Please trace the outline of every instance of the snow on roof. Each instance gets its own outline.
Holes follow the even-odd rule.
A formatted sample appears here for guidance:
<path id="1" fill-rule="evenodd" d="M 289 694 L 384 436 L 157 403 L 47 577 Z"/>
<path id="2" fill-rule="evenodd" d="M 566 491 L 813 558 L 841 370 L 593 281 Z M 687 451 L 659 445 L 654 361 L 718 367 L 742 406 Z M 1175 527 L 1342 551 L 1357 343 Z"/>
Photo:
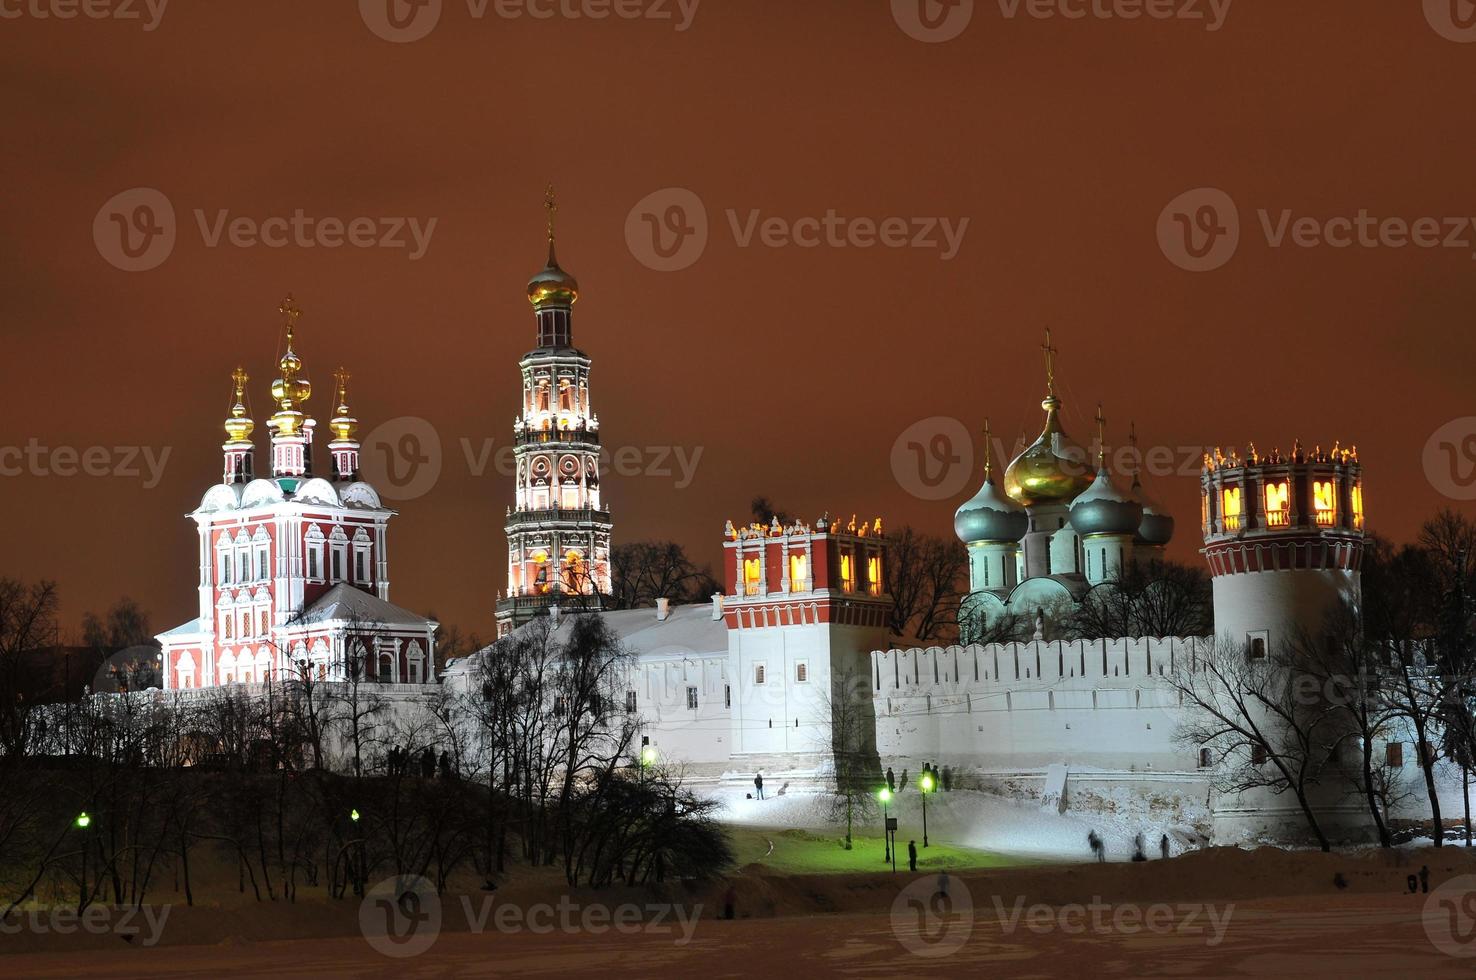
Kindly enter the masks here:
<path id="1" fill-rule="evenodd" d="M 171 636 L 199 635 L 205 632 L 201 619 L 197 617 L 185 623 L 156 635 L 156 639 Z"/>
<path id="2" fill-rule="evenodd" d="M 332 588 L 305 610 L 293 625 L 310 624 L 332 621 L 345 622 L 358 622 L 375 625 L 432 628 L 438 625 L 435 621 L 404 609 L 346 583 L 341 583 Z"/>
<path id="3" fill-rule="evenodd" d="M 671 606 L 667 620 L 659 620 L 654 607 L 597 612 L 631 653 L 641 658 L 680 657 L 690 655 L 726 655 L 728 647 L 725 621 L 713 619 L 711 602 Z M 447 664 L 441 674 L 468 671 L 477 658 L 491 649 L 490 645 L 481 651 Z M 556 637 L 567 641 L 578 613 L 572 610 L 561 613 Z"/>

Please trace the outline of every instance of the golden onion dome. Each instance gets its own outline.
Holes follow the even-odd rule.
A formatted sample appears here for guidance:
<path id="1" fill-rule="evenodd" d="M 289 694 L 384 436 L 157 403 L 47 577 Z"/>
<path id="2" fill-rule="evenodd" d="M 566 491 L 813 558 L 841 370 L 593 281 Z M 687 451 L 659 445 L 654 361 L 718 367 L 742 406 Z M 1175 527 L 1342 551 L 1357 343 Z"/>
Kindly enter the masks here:
<path id="1" fill-rule="evenodd" d="M 555 257 L 551 241 L 548 265 L 528 282 L 528 297 L 530 302 L 536 309 L 548 306 L 572 306 L 579 298 L 579 287 L 576 278 L 560 268 Z"/>
<path id="2" fill-rule="evenodd" d="M 234 386 L 234 403 L 230 411 L 230 416 L 223 425 L 230 444 L 238 445 L 250 445 L 250 438 L 254 430 L 254 421 L 248 417 L 245 402 L 245 386 L 250 379 L 244 369 L 238 366 L 232 375 Z"/>
<path id="3" fill-rule="evenodd" d="M 1010 463 L 1005 473 L 1004 488 L 1010 498 L 1027 506 L 1043 504 L 1066 504 L 1093 484 L 1093 476 L 1088 465 L 1085 451 L 1068 437 L 1061 428 L 1059 418 L 1060 400 L 1052 393 L 1041 404 L 1047 415 L 1041 436 Z"/>

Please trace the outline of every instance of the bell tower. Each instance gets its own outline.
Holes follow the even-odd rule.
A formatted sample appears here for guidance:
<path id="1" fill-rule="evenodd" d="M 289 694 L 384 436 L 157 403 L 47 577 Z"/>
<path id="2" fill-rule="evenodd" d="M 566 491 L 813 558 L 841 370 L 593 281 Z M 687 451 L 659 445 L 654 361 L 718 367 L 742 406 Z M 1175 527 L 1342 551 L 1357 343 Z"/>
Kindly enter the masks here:
<path id="1" fill-rule="evenodd" d="M 599 421 L 591 406 L 589 377 L 592 360 L 572 343 L 572 310 L 580 295 L 577 280 L 558 265 L 555 249 L 556 200 L 551 186 L 544 201 L 548 216 L 548 258 L 546 266 L 529 281 L 527 293 L 535 314 L 538 345 L 521 359 L 522 405 L 513 427 L 517 496 L 504 524 L 509 548 L 507 593 L 497 604 L 498 634 L 503 635 L 556 605 L 565 611 L 600 608 L 611 589 L 609 557 L 612 523 L 601 493 Z"/>

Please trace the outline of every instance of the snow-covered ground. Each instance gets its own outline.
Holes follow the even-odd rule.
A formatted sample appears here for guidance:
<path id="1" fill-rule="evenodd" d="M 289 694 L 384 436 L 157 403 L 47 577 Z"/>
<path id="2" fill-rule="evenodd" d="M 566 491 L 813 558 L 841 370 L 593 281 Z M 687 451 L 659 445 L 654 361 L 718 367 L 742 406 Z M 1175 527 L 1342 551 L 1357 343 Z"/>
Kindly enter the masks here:
<path id="1" fill-rule="evenodd" d="M 1182 853 L 1194 834 L 1192 828 L 1163 822 L 1133 808 L 1129 797 L 1110 814 L 1068 812 L 1064 815 L 1041 809 L 1039 803 L 1012 800 L 974 791 L 957 790 L 930 794 L 927 805 L 928 833 L 933 839 L 1003 854 L 1052 860 L 1089 860 L 1088 833 L 1094 831 L 1104 839 L 1108 860 L 1130 861 L 1135 835 L 1142 833 L 1149 857 L 1158 858 L 1162 835 L 1169 835 L 1171 854 Z M 787 793 L 762 800 L 752 799 L 741 789 L 724 787 L 711 789 L 707 794 L 723 803 L 718 818 L 725 823 L 756 827 L 842 831 L 843 824 L 832 817 L 830 797 L 807 793 Z M 903 792 L 889 805 L 888 814 L 899 818 L 899 840 L 922 837 L 922 804 L 917 792 Z M 864 818 L 863 825 L 872 824 L 880 835 L 881 813 L 879 808 Z"/>

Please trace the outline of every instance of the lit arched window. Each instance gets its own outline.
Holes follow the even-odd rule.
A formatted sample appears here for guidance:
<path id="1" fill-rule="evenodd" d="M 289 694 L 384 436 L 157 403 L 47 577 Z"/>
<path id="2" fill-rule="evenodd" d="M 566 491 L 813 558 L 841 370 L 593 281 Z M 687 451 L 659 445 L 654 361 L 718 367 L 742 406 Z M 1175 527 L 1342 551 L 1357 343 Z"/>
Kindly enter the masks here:
<path id="1" fill-rule="evenodd" d="M 1329 526 L 1334 524 L 1336 520 L 1336 484 L 1331 481 L 1315 481 L 1313 485 L 1314 507 L 1317 525 Z"/>
<path id="2" fill-rule="evenodd" d="M 808 587 L 808 559 L 806 555 L 797 554 L 790 556 L 790 587 L 792 592 L 806 591 Z"/>
<path id="3" fill-rule="evenodd" d="M 840 570 L 841 586 L 842 590 L 849 592 L 854 591 L 855 583 L 853 557 L 849 554 L 841 555 Z"/>
<path id="4" fill-rule="evenodd" d="M 1289 500 L 1289 484 L 1284 481 L 1273 483 L 1268 483 L 1265 487 L 1265 510 L 1268 527 L 1284 527 L 1290 525 Z"/>
<path id="5" fill-rule="evenodd" d="M 868 589 L 869 593 L 874 596 L 880 596 L 883 590 L 882 571 L 882 558 L 878 555 L 873 555 L 867 559 L 867 567 Z"/>
<path id="6" fill-rule="evenodd" d="M 1222 492 L 1223 505 L 1222 510 L 1224 531 L 1237 531 L 1241 528 L 1243 511 L 1241 491 L 1240 487 L 1227 487 Z"/>
<path id="7" fill-rule="evenodd" d="M 1351 493 L 1352 507 L 1355 527 L 1360 528 L 1364 527 L 1364 512 L 1363 495 L 1361 485 L 1355 484 L 1352 488 Z"/>
<path id="8" fill-rule="evenodd" d="M 745 595 L 756 595 L 760 593 L 762 577 L 762 558 L 745 558 L 743 563 L 744 573 Z"/>

